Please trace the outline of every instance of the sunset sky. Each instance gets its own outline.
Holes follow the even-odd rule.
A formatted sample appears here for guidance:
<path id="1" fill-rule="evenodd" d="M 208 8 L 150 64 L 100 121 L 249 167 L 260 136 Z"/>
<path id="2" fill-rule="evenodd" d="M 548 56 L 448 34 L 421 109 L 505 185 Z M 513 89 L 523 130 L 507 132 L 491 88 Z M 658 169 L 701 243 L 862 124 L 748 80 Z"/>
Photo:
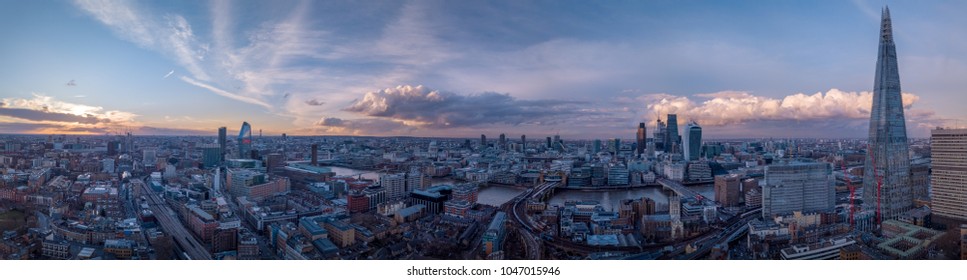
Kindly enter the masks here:
<path id="1" fill-rule="evenodd" d="M 143 135 L 215 134 L 220 125 L 236 131 L 245 120 L 268 135 L 392 135 L 469 137 L 526 134 L 534 139 L 557 133 L 566 138 L 633 138 L 638 122 L 647 122 L 650 136 L 657 116 L 678 112 L 680 124 L 696 119 L 708 137 L 866 137 L 882 6 L 890 5 L 910 137 L 925 137 L 933 126 L 967 126 L 967 2 L 961 1 L 487 1 L 362 1 L 5 1 L 0 18 L 0 133 L 51 133 L 112 134 L 127 130 Z"/>

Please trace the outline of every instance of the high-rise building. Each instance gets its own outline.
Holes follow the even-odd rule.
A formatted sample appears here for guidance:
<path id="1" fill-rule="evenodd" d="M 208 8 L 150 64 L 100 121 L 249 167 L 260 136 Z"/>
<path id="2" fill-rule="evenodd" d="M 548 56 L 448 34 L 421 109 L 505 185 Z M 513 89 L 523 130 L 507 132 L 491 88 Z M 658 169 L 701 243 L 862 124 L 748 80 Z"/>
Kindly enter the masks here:
<path id="1" fill-rule="evenodd" d="M 484 134 L 481 134 L 480 139 L 480 145 L 481 147 L 485 147 L 487 146 L 487 142 L 486 137 Z"/>
<path id="2" fill-rule="evenodd" d="M 596 154 L 601 151 L 602 145 L 602 143 L 600 139 L 595 139 L 593 143 L 593 148 L 592 150 L 594 154 Z"/>
<path id="3" fill-rule="evenodd" d="M 312 144 L 310 148 L 311 148 L 311 160 L 310 158 L 311 165 L 316 166 L 318 165 L 318 144 Z"/>
<path id="4" fill-rule="evenodd" d="M 112 156 L 118 155 L 119 147 L 121 146 L 121 142 L 119 141 L 108 141 L 106 145 L 107 151 L 107 155 Z"/>
<path id="5" fill-rule="evenodd" d="M 691 121 L 686 127 L 686 131 L 687 135 L 684 137 L 685 145 L 683 145 L 684 157 L 686 160 L 691 161 L 698 160 L 700 156 L 701 147 L 702 129 L 695 121 Z"/>
<path id="6" fill-rule="evenodd" d="M 608 175 L 607 179 L 608 185 L 617 186 L 624 186 L 629 184 L 629 171 L 626 166 L 620 165 L 612 166 L 608 169 Z"/>
<path id="7" fill-rule="evenodd" d="M 638 127 L 636 137 L 636 155 L 640 156 L 640 155 L 644 153 L 646 144 L 646 130 L 645 123 L 641 122 Z"/>
<path id="8" fill-rule="evenodd" d="M 714 181 L 715 201 L 720 203 L 723 207 L 731 207 L 738 206 L 741 191 L 740 190 L 740 177 L 736 174 L 729 174 L 725 175 L 714 176 Z"/>
<path id="9" fill-rule="evenodd" d="M 930 177 L 930 184 L 932 188 L 931 203 L 931 209 L 934 215 L 967 221 L 967 129 L 945 129 L 939 128 L 931 131 L 931 157 L 932 173 Z"/>
<path id="10" fill-rule="evenodd" d="M 218 166 L 221 162 L 221 147 L 217 144 L 204 144 L 199 146 L 202 151 L 202 162 L 205 168 L 210 168 Z"/>
<path id="11" fill-rule="evenodd" d="M 521 135 L 521 152 L 524 153 L 526 152 L 526 135 Z"/>
<path id="12" fill-rule="evenodd" d="M 106 158 L 101 161 L 102 163 L 102 171 L 105 173 L 111 174 L 115 173 L 116 170 L 115 165 L 115 160 L 112 158 Z"/>
<path id="13" fill-rule="evenodd" d="M 796 162 L 794 163 L 782 163 L 770 165 L 765 168 L 765 185 L 762 189 L 763 196 L 762 203 L 762 216 L 767 219 L 775 215 L 789 215 L 796 211 L 809 212 L 829 212 L 834 210 L 835 202 L 835 189 L 831 165 L 827 163 L 810 163 Z"/>
<path id="14" fill-rule="evenodd" d="M 656 150 L 665 151 L 667 129 L 665 123 L 664 124 L 660 118 L 656 122 L 656 128 L 654 132 L 654 145 Z"/>
<path id="15" fill-rule="evenodd" d="M 220 127 L 218 130 L 218 144 L 220 148 L 220 157 L 219 161 L 222 162 L 224 161 L 224 155 L 227 151 L 226 147 L 227 141 L 227 128 L 225 127 Z"/>
<path id="16" fill-rule="evenodd" d="M 282 167 L 284 167 L 284 162 L 282 154 L 276 153 L 272 153 L 265 156 L 266 170 L 267 173 L 278 173 L 282 171 Z"/>
<path id="17" fill-rule="evenodd" d="M 406 174 L 405 194 L 415 190 L 423 190 L 427 187 L 424 186 L 429 184 L 429 178 L 421 172 L 417 170 L 412 170 Z"/>
<path id="18" fill-rule="evenodd" d="M 882 12 L 881 28 L 870 121 L 868 147 L 865 161 L 863 185 L 864 210 L 875 211 L 877 223 L 898 217 L 901 213 L 913 207 L 913 199 L 909 179 L 910 174 L 907 135 L 906 130 L 896 52 L 893 36 L 890 16 L 888 8 L 884 8 Z"/>
<path id="19" fill-rule="evenodd" d="M 499 147 L 497 147 L 501 150 L 506 149 L 506 137 L 504 133 L 501 133 L 499 136 L 499 141 L 498 143 Z"/>
<path id="20" fill-rule="evenodd" d="M 131 132 L 127 132 L 125 137 L 124 152 L 129 154 L 134 152 L 134 145 L 133 136 Z"/>
<path id="21" fill-rule="evenodd" d="M 384 174 L 380 175 L 380 186 L 385 189 L 388 200 L 396 200 L 404 198 L 407 195 L 406 190 L 406 178 L 405 173 L 394 173 L 392 174 Z"/>
<path id="22" fill-rule="evenodd" d="M 243 122 L 238 137 L 238 150 L 239 152 L 238 157 L 243 159 L 250 158 L 250 153 L 252 145 L 251 127 L 248 122 Z"/>
<path id="23" fill-rule="evenodd" d="M 143 152 L 142 163 L 145 167 L 149 169 L 153 169 L 156 165 L 157 159 L 156 154 L 158 152 L 154 149 L 144 149 Z"/>
<path id="24" fill-rule="evenodd" d="M 671 153 L 676 153 L 680 152 L 680 140 L 678 128 L 677 118 L 677 114 L 667 114 L 667 128 L 666 139 L 665 143 L 666 143 L 665 151 Z"/>
<path id="25" fill-rule="evenodd" d="M 552 143 L 552 137 L 548 136 L 546 139 L 546 143 L 547 149 L 551 149 L 553 148 Z"/>

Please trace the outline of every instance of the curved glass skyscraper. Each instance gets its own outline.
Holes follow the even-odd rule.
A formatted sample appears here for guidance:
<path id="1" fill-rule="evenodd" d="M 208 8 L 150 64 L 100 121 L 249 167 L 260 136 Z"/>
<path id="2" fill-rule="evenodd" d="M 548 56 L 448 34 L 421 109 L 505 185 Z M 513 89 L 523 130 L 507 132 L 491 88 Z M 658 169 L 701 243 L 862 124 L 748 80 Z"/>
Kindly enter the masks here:
<path id="1" fill-rule="evenodd" d="M 686 136 L 682 138 L 684 138 L 683 152 L 685 160 L 690 161 L 698 160 L 700 158 L 701 148 L 702 128 L 694 120 L 688 123 L 685 130 Z"/>
<path id="2" fill-rule="evenodd" d="M 243 122 L 238 136 L 238 140 L 239 158 L 249 158 L 252 144 L 251 127 L 248 122 Z"/>

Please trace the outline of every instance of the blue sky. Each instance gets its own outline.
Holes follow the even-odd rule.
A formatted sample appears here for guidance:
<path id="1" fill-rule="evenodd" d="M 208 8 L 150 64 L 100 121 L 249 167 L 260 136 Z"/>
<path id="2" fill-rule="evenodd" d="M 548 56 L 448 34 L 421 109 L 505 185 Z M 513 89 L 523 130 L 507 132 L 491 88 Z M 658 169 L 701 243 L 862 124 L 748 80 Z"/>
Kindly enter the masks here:
<path id="1" fill-rule="evenodd" d="M 573 138 L 630 138 L 640 121 L 648 122 L 651 130 L 656 116 L 677 112 L 682 120 L 698 120 L 709 137 L 864 137 L 868 120 L 881 6 L 891 5 L 910 136 L 925 137 L 930 127 L 964 125 L 967 81 L 967 20 L 959 13 L 967 7 L 962 1 L 891 2 L 887 1 L 607 1 L 163 1 L 20 1 L 6 3 L 0 14 L 0 62 L 0 131 L 11 133 L 111 133 L 128 129 L 140 134 L 210 134 L 223 125 L 235 130 L 244 120 L 268 134 L 468 136 L 498 133 L 544 135 L 556 133 Z"/>

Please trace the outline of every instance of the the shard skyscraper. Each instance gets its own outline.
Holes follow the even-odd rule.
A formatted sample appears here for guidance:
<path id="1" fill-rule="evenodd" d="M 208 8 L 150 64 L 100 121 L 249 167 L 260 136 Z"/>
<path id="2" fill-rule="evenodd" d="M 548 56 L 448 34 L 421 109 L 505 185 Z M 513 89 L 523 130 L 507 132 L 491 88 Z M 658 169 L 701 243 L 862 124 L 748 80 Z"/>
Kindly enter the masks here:
<path id="1" fill-rule="evenodd" d="M 910 173 L 907 136 L 906 131 L 896 53 L 889 9 L 884 7 L 880 25 L 881 29 L 870 120 L 867 154 L 865 161 L 863 187 L 864 211 L 875 211 L 877 224 L 896 217 L 913 206 L 912 190 L 909 183 Z"/>

